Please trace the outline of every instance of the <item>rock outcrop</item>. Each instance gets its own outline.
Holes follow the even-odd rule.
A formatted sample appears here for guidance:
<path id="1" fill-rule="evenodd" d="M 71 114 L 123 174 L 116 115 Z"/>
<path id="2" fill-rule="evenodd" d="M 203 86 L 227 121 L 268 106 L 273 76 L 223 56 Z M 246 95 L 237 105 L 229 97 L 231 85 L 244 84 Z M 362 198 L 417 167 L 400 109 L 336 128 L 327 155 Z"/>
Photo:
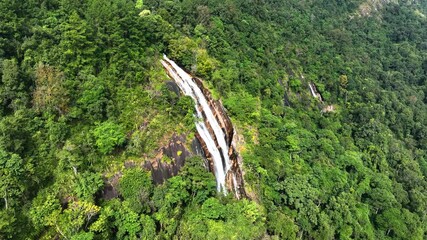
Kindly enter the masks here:
<path id="1" fill-rule="evenodd" d="M 173 135 L 169 142 L 166 146 L 162 147 L 158 154 L 155 158 L 145 162 L 144 167 L 151 171 L 153 180 L 156 184 L 161 184 L 167 179 L 176 175 L 181 168 L 185 164 L 185 159 L 193 155 L 185 146 L 186 139 L 186 135 Z"/>
<path id="2" fill-rule="evenodd" d="M 231 167 L 226 176 L 226 182 L 228 190 L 232 190 L 237 198 L 241 198 L 242 196 L 246 196 L 244 188 L 244 181 L 241 168 L 242 164 L 242 159 L 235 147 L 234 141 L 235 134 L 235 130 L 229 117 L 227 113 L 220 100 L 214 100 L 211 93 L 208 89 L 204 87 L 202 80 L 198 78 L 193 78 L 193 79 L 202 91 L 206 98 L 208 99 L 209 105 L 212 110 L 224 133 L 229 150 L 228 154 L 231 163 Z M 201 143 L 205 153 L 208 153 L 207 144 Z M 210 163 L 210 169 L 213 173 L 213 161 L 209 161 Z M 200 142 L 203 142 L 199 134 L 196 134 Z M 208 154 L 206 156 L 207 159 L 211 159 L 211 156 Z M 212 132 L 212 129 L 208 130 Z"/>
<path id="3" fill-rule="evenodd" d="M 359 5 L 358 11 L 358 15 L 360 16 L 367 17 L 372 15 L 372 13 L 376 12 L 383 8 L 386 5 L 392 3 L 398 3 L 398 1 L 396 0 L 367 0 Z"/>
<path id="4" fill-rule="evenodd" d="M 225 109 L 220 101 L 213 98 L 211 93 L 203 84 L 202 80 L 191 76 L 180 68 L 172 61 L 165 56 L 162 63 L 167 73 L 178 85 L 183 93 L 192 97 L 196 103 L 196 108 L 197 116 L 203 119 L 203 123 L 196 123 L 197 129 L 196 137 L 198 140 L 205 156 L 209 163 L 207 167 L 216 175 L 217 181 L 219 191 L 223 190 L 224 192 L 230 191 L 238 198 L 245 197 L 244 183 L 242 171 L 242 160 L 233 142 L 235 134 L 235 130 L 229 117 Z M 225 184 L 226 191 L 222 188 Z"/>

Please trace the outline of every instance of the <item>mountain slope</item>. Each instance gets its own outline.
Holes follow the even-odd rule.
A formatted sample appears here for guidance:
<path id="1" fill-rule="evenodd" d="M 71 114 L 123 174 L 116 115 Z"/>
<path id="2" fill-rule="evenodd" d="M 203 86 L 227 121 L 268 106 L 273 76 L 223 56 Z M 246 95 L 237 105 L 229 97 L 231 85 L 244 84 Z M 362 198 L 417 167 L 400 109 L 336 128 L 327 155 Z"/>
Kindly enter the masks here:
<path id="1" fill-rule="evenodd" d="M 286 239 L 425 239 L 427 208 L 427 43 L 427 6 L 425 1 L 389 1 L 363 17 L 353 17 L 365 1 L 218 1 L 98 0 L 76 1 L 67 0 L 25 1 L 0 1 L 0 239 Z M 214 175 L 207 170 L 203 158 L 190 154 L 195 131 L 193 101 L 175 91 L 160 63 L 163 53 L 203 80 L 215 99 L 221 99 L 239 135 L 239 150 L 242 156 L 247 199 L 239 200 L 217 193 Z M 175 177 L 154 181 L 145 166 L 176 164 L 180 155 L 186 162 Z M 313 97 L 309 84 L 322 98 Z"/>

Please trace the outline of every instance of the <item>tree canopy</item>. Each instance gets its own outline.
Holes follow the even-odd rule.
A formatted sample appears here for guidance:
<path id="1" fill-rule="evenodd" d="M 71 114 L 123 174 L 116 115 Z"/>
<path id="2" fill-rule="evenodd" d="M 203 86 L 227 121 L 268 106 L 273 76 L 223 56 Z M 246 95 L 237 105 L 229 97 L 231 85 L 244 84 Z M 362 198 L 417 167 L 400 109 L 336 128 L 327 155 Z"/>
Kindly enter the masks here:
<path id="1" fill-rule="evenodd" d="M 132 0 L 21 0 L 1 0 L 0 5 L 0 239 L 427 239 L 427 16 L 427 1 L 299 1 L 196 0 L 186 1 Z M 202 78 L 214 96 L 223 102 L 238 134 L 237 147 L 243 158 L 243 168 L 247 198 L 239 200 L 217 193 L 214 177 L 200 156 L 189 156 L 178 173 L 161 184 L 155 184 L 145 164 L 155 159 L 173 136 L 180 135 L 193 140 L 195 131 L 193 101 L 171 90 L 169 80 L 159 61 L 165 53 L 192 74 Z M 309 83 L 322 98 L 312 96 Z"/>

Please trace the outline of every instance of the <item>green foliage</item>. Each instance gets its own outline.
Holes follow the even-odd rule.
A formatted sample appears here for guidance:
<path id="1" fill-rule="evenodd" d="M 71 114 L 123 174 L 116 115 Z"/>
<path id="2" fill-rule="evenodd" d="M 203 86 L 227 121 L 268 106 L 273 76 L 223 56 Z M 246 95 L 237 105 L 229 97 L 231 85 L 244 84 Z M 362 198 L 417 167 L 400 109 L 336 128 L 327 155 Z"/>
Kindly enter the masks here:
<path id="1" fill-rule="evenodd" d="M 205 218 L 210 219 L 218 219 L 223 218 L 225 213 L 224 210 L 223 206 L 219 201 L 218 199 L 214 198 L 209 198 L 203 203 L 202 208 L 203 214 Z"/>
<path id="2" fill-rule="evenodd" d="M 0 187 L 1 197 L 3 201 L 1 205 L 3 209 L 7 210 L 14 207 L 19 204 L 19 199 L 22 195 L 22 194 L 26 189 L 25 181 L 28 173 L 29 173 L 28 169 L 30 166 L 26 165 L 20 156 L 16 154 L 6 152 L 2 149 L 0 149 L 0 177 Z"/>
<path id="3" fill-rule="evenodd" d="M 74 236 L 80 232 L 91 220 L 94 217 L 99 213 L 100 207 L 88 202 L 82 201 L 77 201 L 75 202 L 73 201 L 69 203 L 68 208 L 63 211 L 57 218 L 53 226 L 56 226 L 57 230 L 59 234 L 66 238 L 70 236 Z"/>
<path id="4" fill-rule="evenodd" d="M 11 59 L 9 60 L 4 60 L 0 63 L 1 67 L 2 73 L 0 92 L 0 98 L 2 102 L 3 107 L 7 107 L 16 110 L 24 106 L 27 102 L 28 98 L 24 90 L 25 88 L 25 83 L 18 78 L 20 78 L 18 64 L 16 59 Z"/>
<path id="5" fill-rule="evenodd" d="M 177 115 L 180 114 L 184 116 L 184 124 L 188 126 L 193 126 L 194 124 L 195 119 L 194 114 L 195 112 L 194 105 L 195 107 L 194 102 L 192 98 L 188 96 L 184 96 L 180 97 L 176 105 L 176 110 L 180 112 L 177 113 Z"/>
<path id="6" fill-rule="evenodd" d="M 273 212 L 268 214 L 267 229 L 268 232 L 274 236 L 276 236 L 280 239 L 295 239 L 298 231 L 298 227 L 295 223 L 292 218 L 286 215 L 279 211 L 275 211 Z"/>
<path id="7" fill-rule="evenodd" d="M 183 37 L 185 38 L 176 39 L 172 39 L 170 43 L 169 48 L 171 50 L 170 57 L 177 60 L 185 67 L 189 69 L 193 66 L 192 65 L 196 63 L 195 61 L 195 57 L 197 53 L 197 44 L 191 39 L 187 37 Z"/>
<path id="8" fill-rule="evenodd" d="M 197 238 L 216 239 L 249 239 L 260 238 L 263 234 L 265 230 L 263 225 L 264 215 L 260 206 L 255 203 L 244 200 L 237 202 L 232 202 L 227 204 L 221 203 L 217 198 L 209 198 L 202 204 L 201 208 L 190 208 L 191 211 L 184 213 L 183 220 L 178 231 L 178 236 L 181 238 L 193 239 Z"/>
<path id="9" fill-rule="evenodd" d="M 301 91 L 301 84 L 302 86 L 301 80 L 300 80 L 296 78 L 291 78 L 289 81 L 289 85 L 293 90 L 297 91 Z"/>
<path id="10" fill-rule="evenodd" d="M 92 240 L 94 237 L 94 233 L 90 232 L 80 232 L 77 234 L 72 236 L 71 239 L 72 240 Z"/>
<path id="11" fill-rule="evenodd" d="M 182 174 L 186 179 L 188 183 L 188 189 L 190 192 L 192 197 L 192 201 L 197 203 L 201 203 L 211 196 L 216 196 L 216 183 L 215 179 L 210 172 L 207 171 L 203 165 L 203 160 L 199 157 L 191 157 L 186 159 L 186 163 L 182 170 Z"/>
<path id="12" fill-rule="evenodd" d="M 87 200 L 87 201 L 92 199 L 96 192 L 102 187 L 104 183 L 99 173 L 83 172 L 77 176 L 77 183 L 75 187 L 75 190 L 77 195 L 80 199 Z"/>
<path id="13" fill-rule="evenodd" d="M 116 225 L 118 229 L 117 233 L 117 237 L 121 239 L 137 239 L 137 237 L 138 233 L 142 230 L 141 225 L 139 221 L 139 217 L 137 213 L 133 212 L 126 204 L 123 204 L 122 208 L 116 209 L 115 218 L 116 218 L 115 225 Z"/>
<path id="14" fill-rule="evenodd" d="M 45 227 L 56 224 L 57 216 L 60 214 L 61 210 L 60 202 L 56 197 L 53 192 L 49 192 L 47 189 L 44 191 L 40 191 L 36 198 L 32 201 L 32 205 L 29 214 L 31 220 L 36 230 L 39 232 Z"/>
<path id="15" fill-rule="evenodd" d="M 59 26 L 60 31 L 61 29 L 62 35 L 61 40 L 59 44 L 60 49 L 63 51 L 60 60 L 61 64 L 67 65 L 67 70 L 72 73 L 76 73 L 82 68 L 92 68 L 90 67 L 93 63 L 92 55 L 96 50 L 96 46 L 90 41 L 91 37 L 91 33 L 90 29 L 86 20 L 80 18 L 78 12 L 74 10 L 69 16 L 67 20 Z"/>
<path id="16" fill-rule="evenodd" d="M 93 234 L 85 234 L 81 232 L 93 218 L 97 215 L 101 208 L 92 203 L 84 201 L 69 201 L 66 209 L 62 209 L 59 199 L 57 199 L 52 189 L 45 189 L 45 191 L 40 191 L 37 197 L 33 200 L 29 214 L 31 220 L 37 232 L 41 233 L 43 229 L 47 227 L 53 227 L 54 232 L 46 232 L 51 238 L 57 234 L 64 238 L 76 237 L 78 239 L 80 237 L 89 237 Z"/>
<path id="17" fill-rule="evenodd" d="M 221 94 L 225 95 L 226 93 L 231 91 L 231 87 L 234 82 L 237 82 L 239 75 L 239 74 L 238 70 L 236 66 L 236 62 L 232 61 L 228 61 L 230 62 L 227 62 L 226 66 L 221 67 L 219 70 L 215 70 L 212 74 L 212 75 L 211 79 L 217 89 Z"/>
<path id="18" fill-rule="evenodd" d="M 144 239 L 154 239 L 156 236 L 156 226 L 154 221 L 150 216 L 146 215 L 141 215 L 140 221 L 142 226 L 142 231 L 140 234 L 141 238 Z"/>
<path id="19" fill-rule="evenodd" d="M 86 118 L 95 121 L 103 118 L 105 114 L 107 102 L 107 91 L 105 86 L 105 82 L 97 78 L 92 75 L 88 75 L 81 86 L 80 85 L 81 91 L 81 97 L 77 101 L 79 108 L 86 112 Z"/>
<path id="20" fill-rule="evenodd" d="M 141 212 L 142 207 L 145 213 L 150 211 L 148 204 L 149 197 L 152 193 L 153 189 L 151 178 L 151 174 L 140 169 L 136 168 L 131 168 L 133 169 L 128 169 L 124 172 L 123 176 L 120 180 L 119 189 L 123 197 L 128 203 L 130 208 L 137 213 Z"/>
<path id="21" fill-rule="evenodd" d="M 202 49 L 197 51 L 197 55 L 196 56 L 197 60 L 196 69 L 196 74 L 204 78 L 205 79 L 210 79 L 211 76 L 213 72 L 216 68 L 218 64 L 218 62 L 214 59 L 208 55 L 207 51 L 204 49 Z"/>
<path id="22" fill-rule="evenodd" d="M 135 6 L 136 9 L 142 9 L 143 7 L 143 0 L 137 0 Z"/>
<path id="23" fill-rule="evenodd" d="M 246 1 L 163 1 L 153 0 L 21 1 L 3 0 L 0 6 L 0 239 L 358 239 L 426 239 L 427 182 L 427 121 L 426 88 L 427 64 L 426 45 L 427 5 L 425 1 L 375 1 L 375 7 L 361 1 Z M 189 157 L 177 175 L 156 186 L 152 184 L 151 174 L 140 168 L 155 158 L 173 134 L 192 136 L 194 132 L 194 101 L 170 91 L 159 59 L 163 52 L 193 74 L 204 79 L 217 98 L 223 101 L 238 133 L 236 145 L 243 157 L 245 189 L 253 200 L 237 200 L 217 193 L 214 175 L 207 171 L 201 157 Z M 313 100 L 308 85 L 314 83 L 324 102 Z M 359 13 L 368 7 L 369 17 Z"/>
<path id="24" fill-rule="evenodd" d="M 229 110 L 231 116 L 235 116 L 237 120 L 238 120 L 250 123 L 254 123 L 258 120 L 260 115 L 259 110 L 259 100 L 246 92 L 242 91 L 243 92 L 236 93 L 228 97 L 224 102 L 225 107 Z"/>
<path id="25" fill-rule="evenodd" d="M 0 235 L 6 238 L 12 238 L 15 233 L 16 235 L 16 232 L 14 230 L 16 222 L 16 217 L 14 216 L 14 212 L 10 210 L 0 210 Z"/>
<path id="26" fill-rule="evenodd" d="M 97 124 L 96 128 L 93 130 L 93 134 L 96 140 L 96 144 L 98 148 L 101 153 L 106 154 L 110 153 L 115 147 L 120 145 L 124 143 L 125 139 L 125 134 L 121 126 L 111 121 L 107 121 L 102 123 Z"/>

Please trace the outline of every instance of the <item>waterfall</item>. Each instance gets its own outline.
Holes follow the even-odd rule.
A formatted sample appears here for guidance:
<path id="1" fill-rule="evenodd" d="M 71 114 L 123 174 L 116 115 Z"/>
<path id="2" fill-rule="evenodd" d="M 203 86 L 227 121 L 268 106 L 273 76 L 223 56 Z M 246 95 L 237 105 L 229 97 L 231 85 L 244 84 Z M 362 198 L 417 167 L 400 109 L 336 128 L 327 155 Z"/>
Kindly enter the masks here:
<path id="1" fill-rule="evenodd" d="M 208 101 L 200 88 L 194 81 L 192 77 L 182 69 L 173 61 L 168 58 L 164 55 L 163 60 L 160 61 L 164 67 L 177 84 L 185 96 L 189 96 L 195 101 L 196 116 L 198 119 L 202 119 L 205 121 L 196 121 L 196 128 L 200 136 L 205 143 L 213 161 L 214 169 L 217 185 L 217 190 L 221 191 L 225 194 L 227 193 L 226 186 L 226 179 L 227 173 L 230 169 L 229 146 L 227 145 L 225 135 L 213 113 Z M 236 187 L 237 185 L 234 175 L 233 174 L 233 181 Z M 213 133 L 213 137 L 209 130 L 209 125 Z"/>
<path id="2" fill-rule="evenodd" d="M 311 83 L 309 83 L 309 85 L 310 91 L 313 97 L 316 98 L 317 98 L 317 96 Z"/>
<path id="3" fill-rule="evenodd" d="M 322 104 L 323 102 L 322 96 L 318 92 L 315 85 L 314 84 L 314 83 L 309 82 L 309 85 L 310 91 L 313 97 L 318 99 Z"/>

